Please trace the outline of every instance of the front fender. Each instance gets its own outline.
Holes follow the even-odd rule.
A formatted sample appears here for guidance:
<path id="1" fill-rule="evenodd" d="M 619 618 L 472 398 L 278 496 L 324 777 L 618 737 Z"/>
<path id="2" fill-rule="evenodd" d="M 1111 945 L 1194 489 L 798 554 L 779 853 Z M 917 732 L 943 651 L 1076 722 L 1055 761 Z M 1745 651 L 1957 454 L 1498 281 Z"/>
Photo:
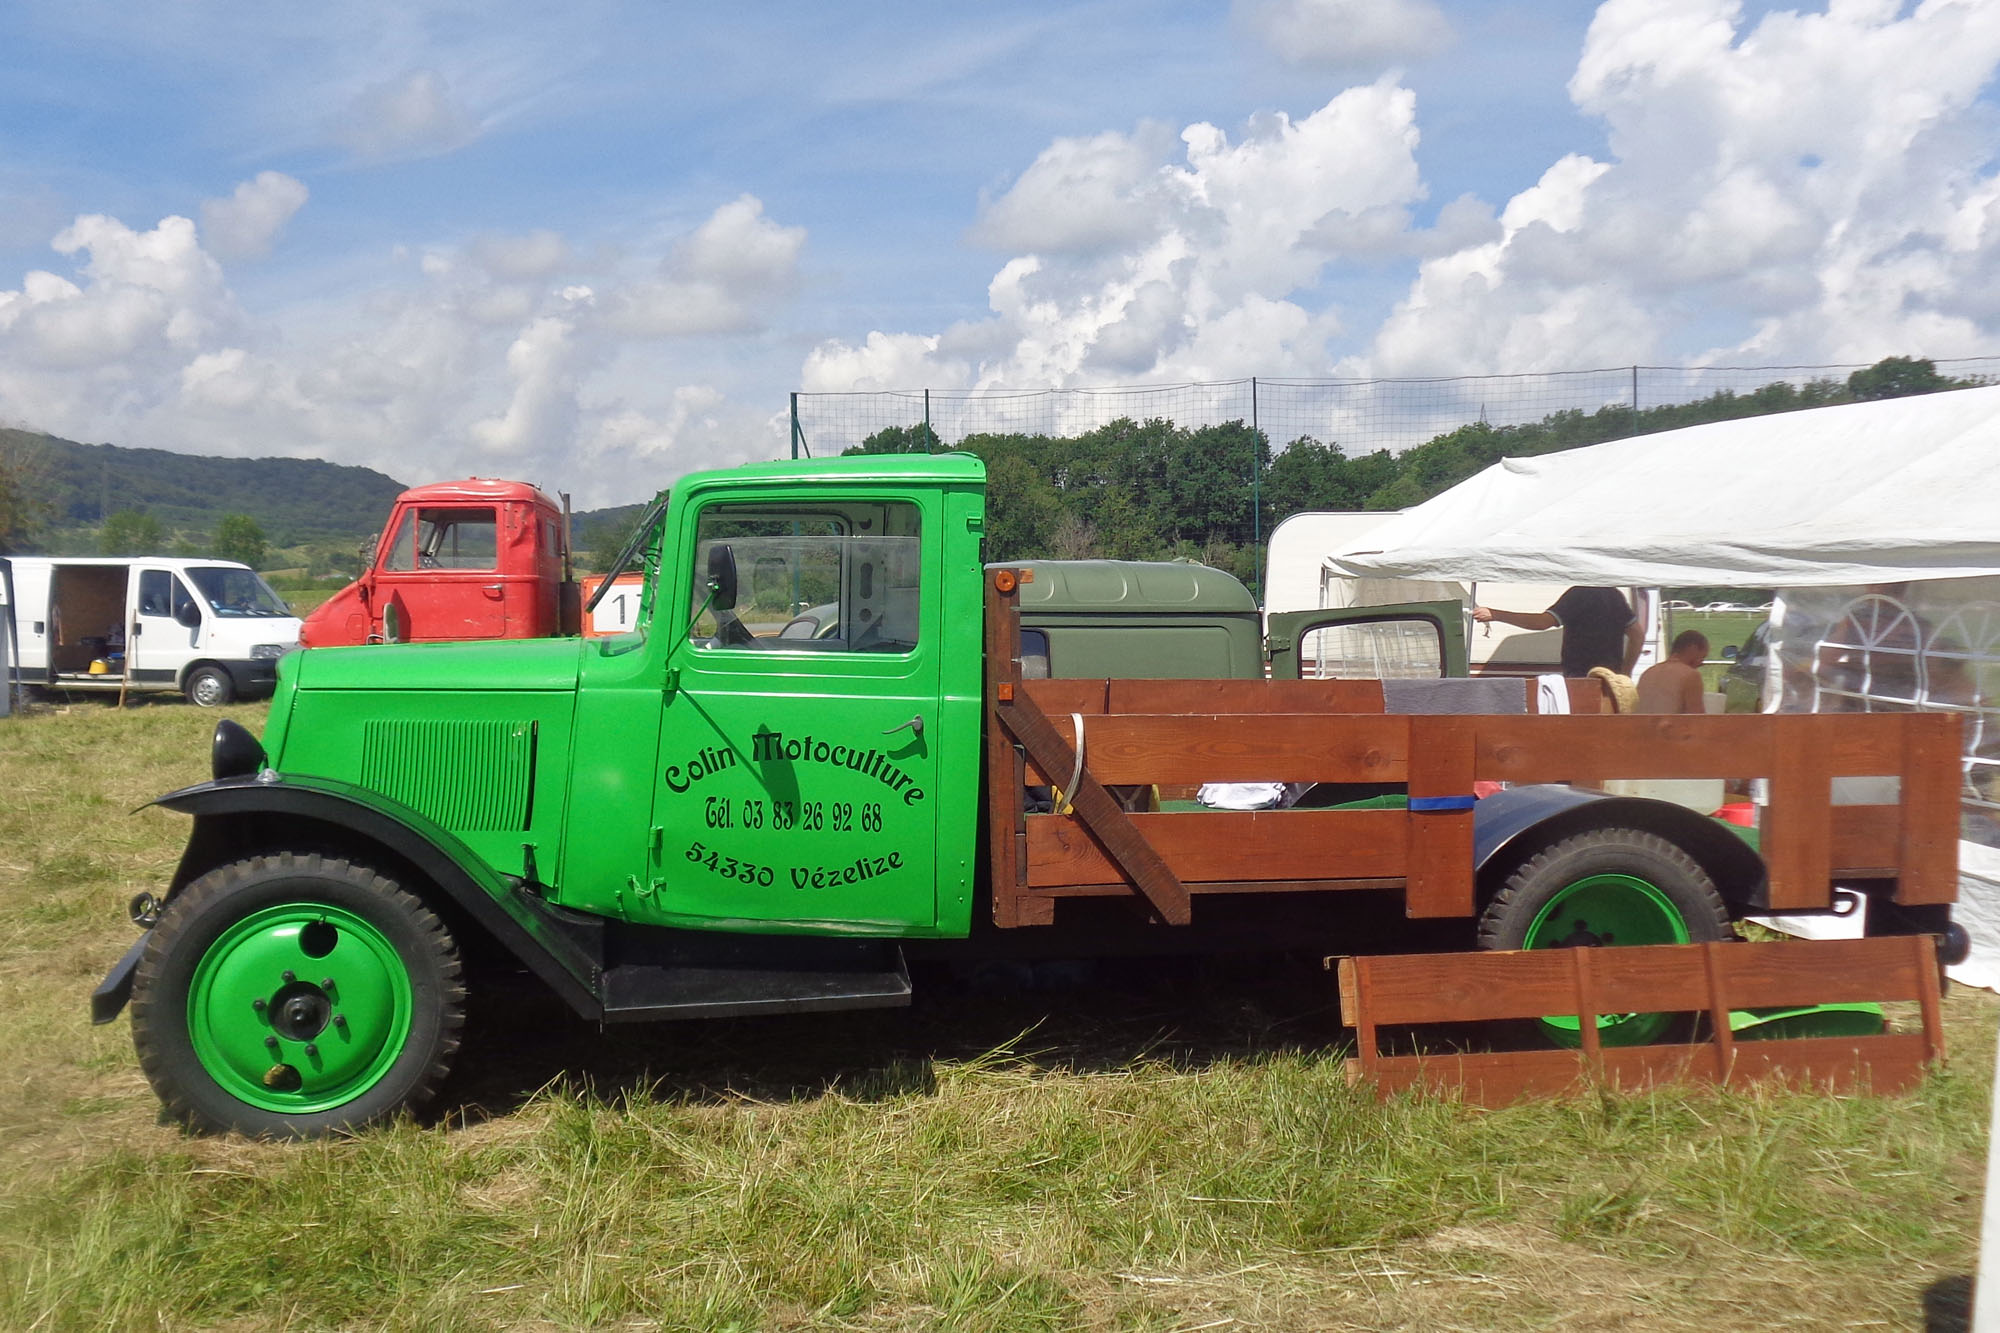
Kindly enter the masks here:
<path id="1" fill-rule="evenodd" d="M 331 838 L 340 846 L 383 849 L 427 879 L 459 909 L 587 1019 L 601 1019 L 602 952 L 594 922 L 548 905 L 517 880 L 494 871 L 453 835 L 415 811 L 360 787 L 323 778 L 277 777 L 266 775 L 223 778 L 165 794 L 149 804 L 194 816 L 195 824 L 165 899 L 169 902 L 200 874 L 245 855 L 285 850 L 304 834 L 313 841 Z M 122 961 L 93 998 L 93 1018 L 102 1023 L 117 1015 L 129 996 L 131 968 Z"/>
<path id="2" fill-rule="evenodd" d="M 1540 850 L 1576 833 L 1607 827 L 1633 828 L 1656 834 L 1679 846 L 1701 864 L 1734 912 L 1746 911 L 1761 898 L 1766 878 L 1762 858 L 1723 824 L 1674 803 L 1550 785 L 1533 785 L 1506 789 L 1480 800 L 1474 808 L 1474 859 L 1484 899 L 1516 867 Z"/>

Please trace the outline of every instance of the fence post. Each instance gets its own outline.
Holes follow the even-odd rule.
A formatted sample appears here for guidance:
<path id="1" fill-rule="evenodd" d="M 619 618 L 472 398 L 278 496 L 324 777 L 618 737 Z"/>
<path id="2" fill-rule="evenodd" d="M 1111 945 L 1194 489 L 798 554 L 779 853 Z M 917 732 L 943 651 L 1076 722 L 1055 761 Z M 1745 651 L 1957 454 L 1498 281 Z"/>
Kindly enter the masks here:
<path id="1" fill-rule="evenodd" d="M 1631 412 L 1632 434 L 1637 435 L 1639 428 L 1639 369 L 1635 364 L 1631 369 Z"/>
<path id="2" fill-rule="evenodd" d="M 790 414 L 790 434 L 791 456 L 795 462 L 800 457 L 803 435 L 800 423 L 798 406 L 799 394 L 795 390 L 789 394 Z M 809 448 L 805 451 L 810 458 Z"/>
<path id="3" fill-rule="evenodd" d="M 1258 600 L 1264 600 L 1261 582 L 1261 507 L 1260 488 L 1261 476 L 1259 408 L 1259 389 L 1257 376 L 1250 379 L 1251 393 L 1253 519 L 1253 581 L 1257 588 Z"/>
<path id="4" fill-rule="evenodd" d="M 931 443 L 936 437 L 931 424 L 931 390 L 927 387 L 924 391 L 924 420 L 926 447 L 927 451 L 931 449 Z"/>

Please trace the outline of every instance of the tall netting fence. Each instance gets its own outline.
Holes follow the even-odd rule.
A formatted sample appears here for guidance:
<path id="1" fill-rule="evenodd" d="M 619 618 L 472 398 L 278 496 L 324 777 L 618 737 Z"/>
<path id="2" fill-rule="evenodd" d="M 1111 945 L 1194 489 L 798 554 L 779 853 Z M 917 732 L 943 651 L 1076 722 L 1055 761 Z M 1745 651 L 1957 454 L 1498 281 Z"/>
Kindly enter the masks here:
<path id="1" fill-rule="evenodd" d="M 1120 419 L 1164 419 L 1190 429 L 1242 420 L 1261 429 L 1276 451 L 1303 437 L 1338 445 L 1350 456 L 1385 448 L 1394 453 L 1471 423 L 1526 426 L 1569 412 L 1597 418 L 1612 436 L 1680 424 L 1652 409 L 1696 402 L 1724 392 L 1746 397 L 1782 384 L 1800 390 L 1844 385 L 1859 363 L 1797 366 L 1633 366 L 1547 373 L 1418 379 L 1244 379 L 1183 384 L 1038 390 L 912 390 L 794 393 L 790 404 L 794 453 L 826 457 L 860 445 L 883 431 L 928 428 L 946 446 L 980 434 L 1076 436 Z M 1959 382 L 2000 382 L 2000 356 L 1934 361 L 1937 374 Z M 1620 412 L 1630 417 L 1630 430 L 1615 430 Z M 1792 405 L 1811 406 L 1811 396 Z"/>

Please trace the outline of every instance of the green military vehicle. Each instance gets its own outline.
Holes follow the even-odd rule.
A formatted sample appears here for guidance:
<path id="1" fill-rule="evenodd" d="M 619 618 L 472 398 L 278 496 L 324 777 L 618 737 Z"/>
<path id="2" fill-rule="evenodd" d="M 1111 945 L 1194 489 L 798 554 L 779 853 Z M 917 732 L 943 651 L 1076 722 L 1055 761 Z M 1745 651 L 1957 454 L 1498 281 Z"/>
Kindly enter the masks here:
<path id="1" fill-rule="evenodd" d="M 643 528 L 646 601 L 637 630 L 613 637 L 315 649 L 285 657 L 262 741 L 227 720 L 216 728 L 211 780 L 156 802 L 194 818 L 185 853 L 161 900 L 134 904 L 144 934 L 92 996 L 99 1023 L 129 1007 L 141 1066 L 172 1114 L 193 1126 L 293 1137 L 364 1125 L 425 1102 L 451 1069 L 469 991 L 520 971 L 587 1020 L 613 1022 L 902 1005 L 911 997 L 907 958 L 1205 949 L 1229 943 L 1339 951 L 1363 903 L 1462 928 L 1462 942 L 1516 947 L 1715 939 L 1757 905 L 1824 906 L 1830 866 L 1795 847 L 1774 879 L 1744 843 L 1678 806 L 1530 785 L 1474 803 L 1469 728 L 1395 715 L 1376 681 L 1261 680 L 1255 609 L 1197 566 L 983 566 L 984 470 L 977 458 L 946 454 L 763 465 L 689 476 Z M 1212 772 L 1218 779 L 1322 779 L 1312 810 L 1255 813 L 1135 813 L 1105 797 Z M 1864 850 L 1895 930 L 1939 928 L 1945 891 L 1874 847 Z M 1510 772 L 1540 760 L 1517 738 L 1480 760 Z M 1435 623 L 1447 665 L 1456 607 L 1391 613 Z M 779 629 L 801 606 L 836 608 L 802 635 Z M 1302 626 L 1272 636 L 1285 675 Z M 1381 809 L 1383 789 L 1407 791 L 1406 808 Z"/>

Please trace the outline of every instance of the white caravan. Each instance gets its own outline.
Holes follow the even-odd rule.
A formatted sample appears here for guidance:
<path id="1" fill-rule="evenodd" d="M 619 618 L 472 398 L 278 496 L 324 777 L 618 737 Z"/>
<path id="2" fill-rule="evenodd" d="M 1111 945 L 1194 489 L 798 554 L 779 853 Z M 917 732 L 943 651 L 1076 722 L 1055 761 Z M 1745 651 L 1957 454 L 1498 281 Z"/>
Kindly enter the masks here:
<path id="1" fill-rule="evenodd" d="M 1269 540 L 1265 612 L 1272 613 L 1443 600 L 1461 603 L 1471 672 L 1475 674 L 1537 674 L 1557 670 L 1560 660 L 1561 630 L 1529 631 L 1498 622 L 1475 624 L 1469 614 L 1476 603 L 1519 611 L 1541 611 L 1552 605 L 1568 585 L 1351 578 L 1326 571 L 1324 557 L 1398 515 L 1396 510 L 1297 513 L 1278 524 Z M 1434 636 L 1372 625 L 1317 629 L 1300 646 L 1303 675 L 1437 675 Z M 1647 638 L 1634 673 L 1658 660 L 1661 649 L 1657 590 L 1627 589 L 1647 623 Z M 1425 660 L 1404 662 L 1399 657 L 1414 650 Z"/>
<path id="2" fill-rule="evenodd" d="M 211 706 L 271 693 L 277 659 L 298 645 L 300 622 L 255 571 L 237 562 L 156 557 L 114 558 L 12 557 L 12 606 L 19 646 L 15 677 L 24 684 L 64 690 L 103 689 L 179 690 L 198 705 Z"/>

